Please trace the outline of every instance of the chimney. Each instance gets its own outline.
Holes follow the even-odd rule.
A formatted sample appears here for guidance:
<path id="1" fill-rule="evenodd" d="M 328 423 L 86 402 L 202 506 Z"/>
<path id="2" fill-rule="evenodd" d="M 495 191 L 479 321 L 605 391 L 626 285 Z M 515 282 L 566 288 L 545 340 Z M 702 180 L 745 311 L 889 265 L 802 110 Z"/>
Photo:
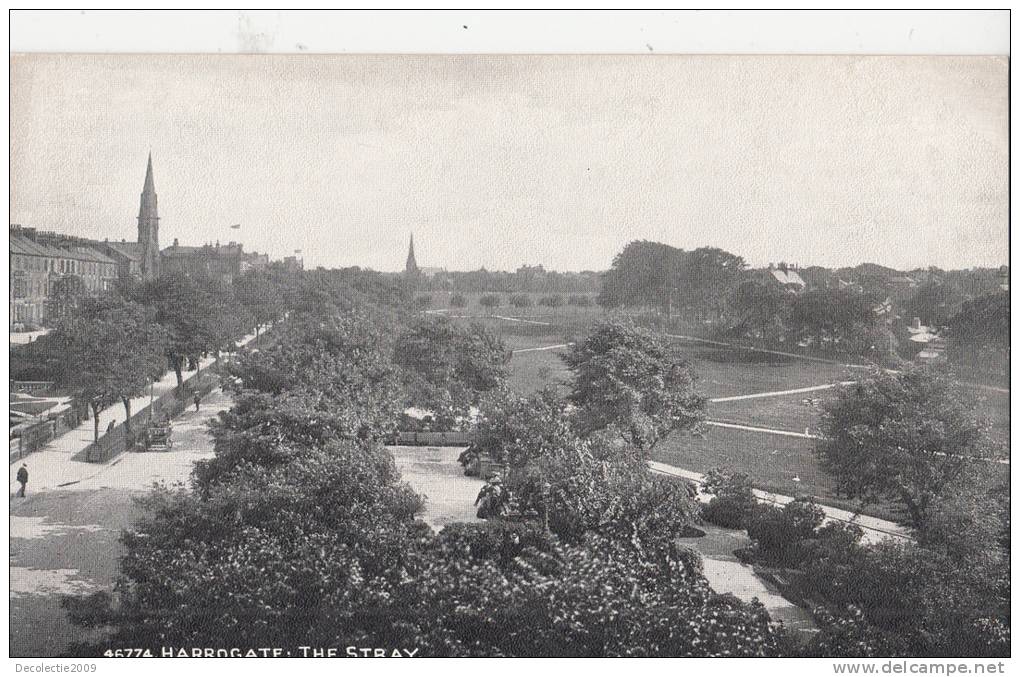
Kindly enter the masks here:
<path id="1" fill-rule="evenodd" d="M 174 238 L 173 242 L 173 246 L 175 246 L 175 247 L 179 246 L 179 242 L 178 238 Z"/>
<path id="2" fill-rule="evenodd" d="M 914 317 L 913 320 L 912 326 L 916 329 L 920 329 L 921 326 L 921 322 L 919 317 Z"/>

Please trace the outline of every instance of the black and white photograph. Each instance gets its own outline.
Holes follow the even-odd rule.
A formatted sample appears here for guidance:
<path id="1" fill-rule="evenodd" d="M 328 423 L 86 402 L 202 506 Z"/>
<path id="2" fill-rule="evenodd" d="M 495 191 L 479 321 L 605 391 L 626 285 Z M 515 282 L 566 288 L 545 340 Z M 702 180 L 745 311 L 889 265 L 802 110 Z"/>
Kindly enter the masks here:
<path id="1" fill-rule="evenodd" d="M 627 49 L 491 52 L 456 40 L 505 13 L 423 16 L 422 33 L 444 20 L 449 50 L 336 48 L 275 37 L 265 26 L 304 19 L 326 33 L 362 15 L 189 11 L 195 26 L 223 17 L 240 35 L 232 53 L 193 48 L 170 52 L 133 41 L 119 54 L 71 41 L 67 49 L 11 49 L 9 75 L 9 658 L 72 659 L 88 673 L 117 658 L 729 657 L 826 659 L 814 673 L 855 672 L 860 659 L 952 659 L 971 674 L 1002 673 L 1011 654 L 1010 515 L 1010 59 L 1005 51 L 854 54 L 812 43 L 812 53 L 685 49 L 649 33 Z M 712 17 L 678 12 L 626 13 L 665 34 Z M 1009 10 L 959 12 L 958 28 L 979 23 L 1009 35 Z M 855 11 L 821 12 L 819 22 L 857 21 Z M 35 11 L 35 27 L 75 17 Z M 613 22 L 613 13 L 588 12 L 575 20 Z"/>

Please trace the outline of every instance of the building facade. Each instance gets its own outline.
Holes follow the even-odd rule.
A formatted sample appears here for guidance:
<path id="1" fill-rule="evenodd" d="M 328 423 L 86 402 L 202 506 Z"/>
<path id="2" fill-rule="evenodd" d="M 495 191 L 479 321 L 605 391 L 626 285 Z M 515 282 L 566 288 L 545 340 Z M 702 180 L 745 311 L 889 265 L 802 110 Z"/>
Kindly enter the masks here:
<path id="1" fill-rule="evenodd" d="M 117 262 L 96 249 L 94 241 L 26 228 L 12 223 L 9 233 L 9 308 L 11 325 L 40 325 L 45 321 L 46 302 L 58 281 L 65 277 L 77 278 L 88 293 L 98 293 L 110 289 L 118 277 Z"/>
<path id="2" fill-rule="evenodd" d="M 207 277 L 228 283 L 249 269 L 266 267 L 269 263 L 269 255 L 256 252 L 244 252 L 242 244 L 234 242 L 222 245 L 218 242 L 201 246 L 183 246 L 175 239 L 173 245 L 163 250 L 161 254 L 161 267 L 166 272 L 174 272 L 195 277 Z"/>

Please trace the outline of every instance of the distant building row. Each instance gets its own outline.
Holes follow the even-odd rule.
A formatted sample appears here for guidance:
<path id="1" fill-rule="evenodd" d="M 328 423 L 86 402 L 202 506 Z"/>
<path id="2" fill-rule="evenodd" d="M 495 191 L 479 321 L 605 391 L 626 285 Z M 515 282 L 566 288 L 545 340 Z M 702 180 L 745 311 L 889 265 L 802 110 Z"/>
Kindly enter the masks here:
<path id="1" fill-rule="evenodd" d="M 222 246 L 218 242 L 201 246 L 181 246 L 175 238 L 173 246 L 160 251 L 158 238 L 159 216 L 150 154 L 148 161 L 138 218 L 138 242 L 84 239 L 11 224 L 10 229 L 10 316 L 12 326 L 42 323 L 45 319 L 46 300 L 53 292 L 56 282 L 65 276 L 77 276 L 87 291 L 94 293 L 110 289 L 117 278 L 155 279 L 161 271 L 176 271 L 193 276 L 207 276 L 227 282 L 247 270 L 269 265 L 268 255 L 244 251 L 242 244 L 231 242 Z"/>

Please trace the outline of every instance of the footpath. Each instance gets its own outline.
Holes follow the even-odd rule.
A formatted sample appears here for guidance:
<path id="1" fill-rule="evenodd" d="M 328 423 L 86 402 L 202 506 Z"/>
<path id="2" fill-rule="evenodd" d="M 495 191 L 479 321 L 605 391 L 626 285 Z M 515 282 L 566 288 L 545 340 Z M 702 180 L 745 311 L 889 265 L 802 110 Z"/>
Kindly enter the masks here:
<path id="1" fill-rule="evenodd" d="M 209 420 L 232 405 L 230 396 L 217 388 L 204 398 L 198 411 L 190 408 L 174 419 L 174 448 L 165 452 L 125 452 L 108 464 L 87 464 L 89 473 L 79 481 L 63 486 L 40 486 L 33 482 L 36 475 L 35 455 L 29 458 L 30 480 L 26 498 L 15 497 L 10 500 L 10 603 L 10 654 L 18 657 L 53 656 L 63 651 L 72 643 L 98 639 L 98 631 L 72 625 L 60 603 L 63 595 L 83 595 L 113 588 L 124 549 L 120 541 L 120 531 L 130 528 L 142 512 L 136 500 L 156 482 L 188 484 L 195 461 L 213 457 L 213 440 L 206 427 Z"/>
<path id="2" fill-rule="evenodd" d="M 84 450 L 94 441 L 94 421 L 90 419 L 54 438 L 38 450 L 20 458 L 11 458 L 9 471 L 10 495 L 14 495 L 20 486 L 16 480 L 16 474 L 22 463 L 27 465 L 29 473 L 29 491 L 68 487 L 98 475 L 106 467 L 119 463 L 123 454 L 103 463 L 86 462 L 83 457 Z M 123 404 L 116 404 L 108 407 L 99 413 L 100 441 L 104 436 L 104 432 L 112 425 L 122 423 L 126 417 Z M 170 371 L 152 386 L 152 397 L 157 398 L 177 387 L 176 374 Z M 197 369 L 183 372 L 182 377 L 184 381 L 213 365 L 217 359 L 211 356 L 200 361 Z M 149 391 L 131 400 L 132 413 L 139 412 L 151 402 Z M 254 333 L 241 339 L 237 344 L 241 348 L 254 340 Z"/>
<path id="3" fill-rule="evenodd" d="M 864 533 L 862 541 L 869 543 L 875 543 L 887 538 L 912 539 L 909 529 L 893 522 L 866 515 L 856 514 L 849 511 L 819 504 L 825 513 L 827 522 L 853 523 L 860 526 Z M 700 490 L 704 482 L 705 475 L 656 461 L 648 461 L 649 468 L 655 473 L 683 478 L 695 482 L 699 487 L 699 499 L 703 502 L 708 502 L 712 496 Z M 755 497 L 760 501 L 782 506 L 793 501 L 794 497 L 757 490 L 753 490 Z"/>

